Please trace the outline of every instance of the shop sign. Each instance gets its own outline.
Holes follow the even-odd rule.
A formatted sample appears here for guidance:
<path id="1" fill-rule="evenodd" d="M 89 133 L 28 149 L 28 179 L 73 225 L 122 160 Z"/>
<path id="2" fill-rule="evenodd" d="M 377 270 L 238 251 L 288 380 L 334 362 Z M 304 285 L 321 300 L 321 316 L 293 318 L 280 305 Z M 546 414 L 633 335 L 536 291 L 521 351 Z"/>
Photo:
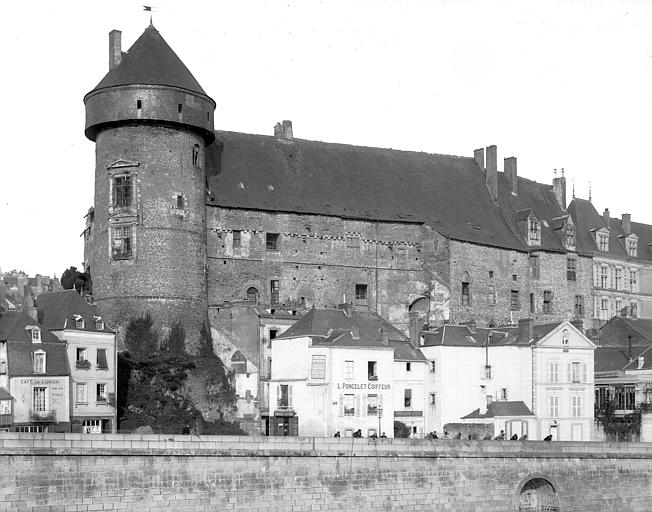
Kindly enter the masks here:
<path id="1" fill-rule="evenodd" d="M 394 411 L 394 416 L 397 417 L 419 417 L 423 416 L 423 412 L 421 411 Z"/>
<path id="2" fill-rule="evenodd" d="M 337 389 L 340 390 L 390 390 L 392 386 L 389 384 L 383 384 L 374 382 L 364 383 L 356 383 L 345 382 L 337 384 Z"/>

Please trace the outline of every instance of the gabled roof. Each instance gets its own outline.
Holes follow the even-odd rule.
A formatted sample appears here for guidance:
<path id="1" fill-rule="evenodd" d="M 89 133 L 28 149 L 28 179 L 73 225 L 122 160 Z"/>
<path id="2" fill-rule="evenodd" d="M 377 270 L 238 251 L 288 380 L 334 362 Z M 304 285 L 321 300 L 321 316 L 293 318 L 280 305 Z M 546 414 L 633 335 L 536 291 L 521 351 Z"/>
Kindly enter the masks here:
<path id="1" fill-rule="evenodd" d="M 302 337 L 312 337 L 314 346 L 391 347 L 390 342 L 409 342 L 408 338 L 401 332 L 377 314 L 369 312 L 352 311 L 349 317 L 343 309 L 312 309 L 286 331 L 275 339 L 286 339 Z M 383 334 L 387 334 L 388 342 L 383 342 Z"/>
<path id="2" fill-rule="evenodd" d="M 623 228 L 622 219 L 609 218 L 608 226 L 602 215 L 599 214 L 591 202 L 583 199 L 575 198 L 569 206 L 569 212 L 577 226 L 576 230 L 577 244 L 578 251 L 586 253 L 600 252 L 594 238 L 594 232 L 604 228 L 609 229 L 609 251 L 603 253 L 620 258 L 633 258 L 627 254 L 625 242 L 627 234 Z M 631 222 L 631 230 L 638 238 L 638 259 L 652 260 L 652 225 L 635 222 Z"/>
<path id="3" fill-rule="evenodd" d="M 456 239 L 488 245 L 525 250 L 526 246 L 515 234 L 502 209 L 494 203 L 486 187 L 484 174 L 473 158 L 358 146 L 297 139 L 288 141 L 269 136 L 217 131 L 215 143 L 208 148 L 207 165 L 210 178 L 210 204 L 226 207 L 328 215 L 350 218 L 398 222 L 427 223 L 444 235 Z"/>
<path id="4" fill-rule="evenodd" d="M 9 377 L 26 376 L 63 376 L 70 375 L 70 371 L 65 344 L 57 339 L 57 343 L 30 343 L 10 341 L 7 342 L 7 364 Z M 37 351 L 42 351 L 46 353 L 46 373 L 34 374 L 33 361 L 33 354 Z"/>
<path id="5" fill-rule="evenodd" d="M 31 343 L 32 339 L 31 334 L 25 327 L 33 326 L 41 328 L 41 341 L 45 343 L 61 343 L 59 339 L 30 316 L 26 313 L 17 311 L 0 312 L 0 341 L 15 341 Z"/>
<path id="6" fill-rule="evenodd" d="M 486 413 L 481 414 L 479 408 L 467 415 L 460 419 L 476 419 L 500 417 L 527 416 L 535 416 L 523 401 L 495 401 L 488 404 Z"/>
<path id="7" fill-rule="evenodd" d="M 614 316 L 601 327 L 599 331 L 600 346 L 605 347 L 622 347 L 627 348 L 630 343 L 629 335 L 631 338 L 631 344 L 634 346 L 652 346 L 652 319 L 636 319 Z"/>
<path id="8" fill-rule="evenodd" d="M 594 354 L 594 372 L 617 372 L 627 370 L 636 370 L 638 366 L 638 356 L 644 356 L 644 367 L 640 369 L 649 369 L 652 364 L 652 353 L 646 354 L 652 347 L 652 346 L 632 346 L 631 353 L 632 360 L 630 361 L 628 348 L 614 347 L 597 347 Z"/>
<path id="9" fill-rule="evenodd" d="M 44 326 L 50 330 L 63 330 L 64 328 L 72 330 L 111 333 L 113 332 L 104 321 L 103 330 L 96 329 L 96 320 L 101 319 L 102 315 L 97 306 L 89 304 L 82 296 L 73 289 L 45 293 L 40 295 L 37 299 L 37 305 L 39 318 Z M 76 326 L 76 315 L 81 316 L 84 320 L 84 328 L 79 330 Z"/>
<path id="10" fill-rule="evenodd" d="M 207 96 L 205 92 L 188 69 L 155 28 L 150 24 L 126 53 L 123 52 L 120 64 L 109 71 L 106 75 L 93 90 L 125 85 L 158 85 L 176 87 Z"/>

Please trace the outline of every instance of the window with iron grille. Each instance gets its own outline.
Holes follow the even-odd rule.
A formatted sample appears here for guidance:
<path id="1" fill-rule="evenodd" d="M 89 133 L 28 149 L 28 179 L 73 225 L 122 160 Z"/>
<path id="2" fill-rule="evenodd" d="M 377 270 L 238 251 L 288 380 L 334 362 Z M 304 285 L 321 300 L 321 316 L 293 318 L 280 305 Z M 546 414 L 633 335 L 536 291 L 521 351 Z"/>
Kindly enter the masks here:
<path id="1" fill-rule="evenodd" d="M 520 304 L 519 291 L 517 290 L 511 290 L 510 295 L 510 309 L 513 310 L 520 310 Z"/>
<path id="2" fill-rule="evenodd" d="M 543 294 L 543 313 L 546 314 L 552 314 L 552 304 L 553 296 L 552 291 L 544 291 Z"/>
<path id="3" fill-rule="evenodd" d="M 468 306 L 470 303 L 470 277 L 467 271 L 463 273 L 461 284 L 461 306 Z"/>
<path id="4" fill-rule="evenodd" d="M 32 406 L 33 410 L 39 412 L 43 412 L 47 410 L 47 387 L 33 387 L 33 399 Z"/>
<path id="5" fill-rule="evenodd" d="M 356 284 L 355 287 L 355 296 L 356 300 L 367 300 L 367 288 L 368 290 L 367 284 Z"/>
<path id="6" fill-rule="evenodd" d="M 567 280 L 572 281 L 576 281 L 576 265 L 577 263 L 576 259 L 572 258 L 567 258 Z"/>
<path id="7" fill-rule="evenodd" d="M 280 302 L 280 280 L 270 280 L 270 296 L 272 305 L 278 305 Z"/>
<path id="8" fill-rule="evenodd" d="M 276 233 L 267 233 L 266 236 L 266 250 L 270 251 L 274 251 L 279 250 L 279 246 L 280 234 Z"/>
<path id="9" fill-rule="evenodd" d="M 534 254 L 530 254 L 529 259 L 530 277 L 534 279 L 538 279 L 540 275 L 539 260 L 539 256 Z"/>

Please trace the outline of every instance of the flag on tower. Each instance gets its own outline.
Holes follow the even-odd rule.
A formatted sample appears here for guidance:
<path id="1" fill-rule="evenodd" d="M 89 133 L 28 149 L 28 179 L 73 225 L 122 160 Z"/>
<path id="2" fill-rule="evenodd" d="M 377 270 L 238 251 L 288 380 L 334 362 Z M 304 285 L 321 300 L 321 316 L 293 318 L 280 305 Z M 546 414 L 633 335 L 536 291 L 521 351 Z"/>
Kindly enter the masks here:
<path id="1" fill-rule="evenodd" d="M 152 11 L 152 7 L 150 6 L 143 6 L 143 9 L 146 11 L 152 12 L 150 11 Z"/>

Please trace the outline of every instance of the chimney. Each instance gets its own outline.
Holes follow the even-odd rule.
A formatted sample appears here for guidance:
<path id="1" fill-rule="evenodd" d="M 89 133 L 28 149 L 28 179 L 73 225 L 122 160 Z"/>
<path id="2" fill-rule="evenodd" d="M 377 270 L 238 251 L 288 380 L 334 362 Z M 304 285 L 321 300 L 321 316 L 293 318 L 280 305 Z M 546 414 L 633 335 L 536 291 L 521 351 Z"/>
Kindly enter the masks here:
<path id="1" fill-rule="evenodd" d="M 289 120 L 283 120 L 282 125 L 283 133 L 283 137 L 285 140 L 292 141 L 293 139 L 292 122 Z"/>
<path id="2" fill-rule="evenodd" d="M 579 319 L 575 320 L 572 320 L 571 323 L 574 327 L 578 329 L 582 334 L 585 334 L 584 325 L 584 324 L 583 320 Z"/>
<path id="3" fill-rule="evenodd" d="M 561 209 L 566 211 L 566 180 L 564 175 L 564 171 L 562 168 L 560 177 L 555 176 L 553 179 L 553 192 Z"/>
<path id="4" fill-rule="evenodd" d="M 486 387 L 481 385 L 480 401 L 479 414 L 483 415 L 487 413 L 487 396 Z"/>
<path id="5" fill-rule="evenodd" d="M 26 297 L 24 305 L 24 310 L 34 321 L 38 322 L 38 315 L 34 300 L 31 294 Z"/>
<path id="6" fill-rule="evenodd" d="M 631 214 L 624 214 L 626 213 L 622 214 L 622 227 L 626 235 L 632 234 L 631 233 Z"/>
<path id="7" fill-rule="evenodd" d="M 519 342 L 528 342 L 533 339 L 533 322 L 532 318 L 527 318 L 523 319 L 519 319 L 518 323 L 519 325 Z"/>
<path id="8" fill-rule="evenodd" d="M 351 317 L 353 309 L 353 303 L 351 302 L 347 302 L 345 303 L 339 304 L 337 307 L 342 310 L 343 310 L 345 314 L 347 317 Z"/>
<path id="9" fill-rule="evenodd" d="M 485 149 L 482 148 L 474 150 L 474 159 L 477 164 L 484 173 L 485 169 L 485 165 L 484 150 Z"/>
<path id="10" fill-rule="evenodd" d="M 504 173 L 507 178 L 509 184 L 511 188 L 512 193 L 516 195 L 517 193 L 517 158 L 515 157 L 504 158 Z"/>
<path id="11" fill-rule="evenodd" d="M 497 147 L 493 145 L 486 148 L 486 166 L 485 177 L 486 185 L 490 192 L 494 201 L 497 201 L 498 197 L 497 168 Z"/>
<path id="12" fill-rule="evenodd" d="M 607 228 L 609 228 L 610 214 L 609 210 L 610 209 L 606 208 L 603 213 L 603 219 L 605 223 Z"/>
<path id="13" fill-rule="evenodd" d="M 110 70 L 114 68 L 120 64 L 122 58 L 121 43 L 121 31 L 113 29 L 109 34 L 109 68 Z"/>
<path id="14" fill-rule="evenodd" d="M 419 348 L 420 345 L 419 340 L 420 329 L 419 322 L 419 315 L 417 311 L 409 311 L 409 335 L 410 341 L 415 348 Z"/>
<path id="15" fill-rule="evenodd" d="M 277 122 L 275 126 L 274 127 L 274 137 L 280 139 L 284 138 L 283 137 L 283 128 L 281 124 Z"/>

